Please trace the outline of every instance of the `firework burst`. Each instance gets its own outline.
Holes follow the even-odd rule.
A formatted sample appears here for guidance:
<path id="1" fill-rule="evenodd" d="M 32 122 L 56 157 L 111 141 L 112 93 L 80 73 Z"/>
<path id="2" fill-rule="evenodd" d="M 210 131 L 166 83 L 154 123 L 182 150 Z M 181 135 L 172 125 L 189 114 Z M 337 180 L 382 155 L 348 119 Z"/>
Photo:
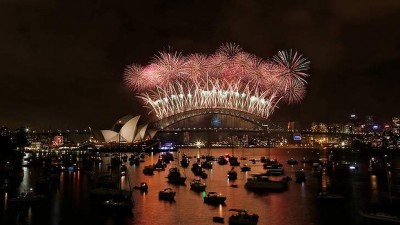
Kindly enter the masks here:
<path id="1" fill-rule="evenodd" d="M 248 112 L 261 117 L 268 118 L 275 110 L 279 102 L 283 101 L 289 104 L 298 103 L 303 99 L 306 93 L 306 78 L 310 75 L 305 72 L 309 69 L 310 62 L 300 54 L 291 50 L 280 52 L 270 60 L 265 60 L 244 51 L 236 44 L 228 43 L 221 46 L 215 53 L 210 55 L 194 54 L 184 57 L 181 53 L 173 52 L 159 52 L 148 66 L 130 65 L 126 67 L 124 75 L 124 82 L 135 91 L 139 92 L 139 96 L 156 115 L 160 119 L 187 111 L 208 108 L 223 108 Z"/>

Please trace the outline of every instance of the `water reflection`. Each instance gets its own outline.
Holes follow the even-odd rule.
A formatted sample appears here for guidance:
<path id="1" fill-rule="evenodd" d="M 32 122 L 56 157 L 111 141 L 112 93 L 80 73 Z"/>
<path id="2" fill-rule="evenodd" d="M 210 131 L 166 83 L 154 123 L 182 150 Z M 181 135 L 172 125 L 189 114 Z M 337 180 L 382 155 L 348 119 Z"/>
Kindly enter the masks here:
<path id="1" fill-rule="evenodd" d="M 239 166 L 235 169 L 238 173 L 238 179 L 233 181 L 227 179 L 227 172 L 232 168 L 228 165 L 223 166 L 213 163 L 213 169 L 207 170 L 208 178 L 204 180 L 207 184 L 206 192 L 212 191 L 221 193 L 227 197 L 226 205 L 211 206 L 203 203 L 203 196 L 207 192 L 198 193 L 190 190 L 190 185 L 179 186 L 168 183 L 166 177 L 171 166 L 179 166 L 179 160 L 172 161 L 165 171 L 158 171 L 152 176 L 145 176 L 142 171 L 145 165 L 154 164 L 160 155 L 152 153 L 145 157 L 146 162 L 131 166 L 127 161 L 127 175 L 120 178 L 120 182 L 123 190 L 128 190 L 142 182 L 146 182 L 149 186 L 149 192 L 143 192 L 134 189 L 133 196 L 134 202 L 133 215 L 123 216 L 108 215 L 100 212 L 89 195 L 89 190 L 94 183 L 93 177 L 85 175 L 84 171 L 72 172 L 61 172 L 60 183 L 49 192 L 48 201 L 43 204 L 13 208 L 7 205 L 11 193 L 7 192 L 2 195 L 3 207 L 3 224 L 58 224 L 62 225 L 81 224 L 116 224 L 120 225 L 137 224 L 213 224 L 212 217 L 216 216 L 225 217 L 225 222 L 230 215 L 229 208 L 245 208 L 260 215 L 259 224 L 297 224 L 301 225 L 312 224 L 333 224 L 339 221 L 348 224 L 356 224 L 360 221 L 356 217 L 361 204 L 368 202 L 379 202 L 382 197 L 382 192 L 385 188 L 386 177 L 379 175 L 370 175 L 367 169 L 368 159 L 356 152 L 352 153 L 341 153 L 335 156 L 341 160 L 351 160 L 357 162 L 360 166 L 360 173 L 352 173 L 336 170 L 329 172 L 325 167 L 321 177 L 314 177 L 312 173 L 312 166 L 306 163 L 290 166 L 284 163 L 290 158 L 301 159 L 321 157 L 326 157 L 327 151 L 321 150 L 321 155 L 318 150 L 300 149 L 250 149 L 245 151 L 241 149 L 241 153 L 247 160 L 241 160 L 241 164 L 248 163 L 251 167 L 251 172 L 240 172 Z M 306 182 L 298 183 L 291 181 L 288 190 L 280 193 L 254 193 L 247 190 L 243 187 L 249 177 L 253 174 L 266 172 L 259 161 L 253 164 L 248 160 L 254 158 L 258 159 L 266 154 L 284 164 L 286 175 L 294 177 L 296 171 L 304 169 L 307 178 Z M 316 200 L 317 192 L 329 186 L 346 195 L 346 202 L 342 205 L 320 205 Z M 35 181 L 40 174 L 39 168 L 24 168 L 24 178 L 18 190 L 24 190 L 35 185 Z M 177 192 L 174 202 L 162 201 L 158 199 L 158 192 L 169 186 Z M 103 161 L 95 166 L 96 173 L 110 173 L 106 164 L 110 162 L 110 157 L 103 157 Z M 185 149 L 185 154 L 198 157 L 190 163 L 201 157 L 205 150 L 197 149 Z M 217 157 L 233 150 L 231 149 L 213 149 L 208 151 Z M 195 177 L 190 169 L 182 170 L 188 178 L 187 183 Z M 344 221 L 337 218 L 349 215 Z M 392 173 L 388 178 L 395 178 L 396 174 Z M 234 184 L 238 187 L 233 189 L 230 184 Z"/>

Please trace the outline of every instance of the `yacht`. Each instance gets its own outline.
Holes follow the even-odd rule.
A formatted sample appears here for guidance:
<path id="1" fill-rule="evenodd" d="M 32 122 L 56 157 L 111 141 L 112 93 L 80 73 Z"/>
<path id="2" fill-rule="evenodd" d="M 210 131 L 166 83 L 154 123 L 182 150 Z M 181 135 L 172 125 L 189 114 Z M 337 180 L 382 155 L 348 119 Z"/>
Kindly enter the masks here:
<path id="1" fill-rule="evenodd" d="M 201 183 L 200 179 L 193 179 L 195 180 L 191 181 L 190 185 L 192 190 L 200 192 L 205 191 L 206 185 L 205 183 Z"/>
<path id="2" fill-rule="evenodd" d="M 257 225 L 259 217 L 257 214 L 248 214 L 247 210 L 245 209 L 232 209 L 228 210 L 231 211 L 236 212 L 230 216 L 229 219 L 229 225 Z"/>
<path id="3" fill-rule="evenodd" d="M 44 196 L 37 193 L 31 188 L 29 190 L 21 192 L 18 196 L 14 198 L 10 198 L 9 202 L 28 203 L 32 203 L 44 200 L 45 197 Z"/>
<path id="4" fill-rule="evenodd" d="M 288 188 L 288 182 L 284 180 L 270 180 L 268 176 L 258 175 L 253 176 L 255 177 L 248 178 L 246 183 L 245 184 L 245 188 L 250 190 L 257 191 L 280 191 L 284 190 Z"/>
<path id="5" fill-rule="evenodd" d="M 128 197 L 121 194 L 121 195 L 116 196 L 101 202 L 100 204 L 104 209 L 108 211 L 119 212 L 131 212 L 131 211 L 134 206 L 134 205 L 131 199 Z"/>
<path id="6" fill-rule="evenodd" d="M 224 204 L 226 197 L 221 194 L 217 194 L 216 192 L 210 192 L 207 194 L 208 195 L 203 197 L 204 201 L 204 203 L 211 204 L 215 205 Z"/>
<path id="7" fill-rule="evenodd" d="M 174 167 L 170 168 L 168 176 L 167 175 L 168 182 L 176 184 L 185 184 L 186 178 L 186 176 L 182 176 L 178 168 L 177 167 Z"/>
<path id="8" fill-rule="evenodd" d="M 380 225 L 382 223 L 387 224 L 400 224 L 400 219 L 397 215 L 391 214 L 385 211 L 368 212 L 366 211 L 360 210 L 360 212 L 361 216 L 367 220 L 369 225 L 371 221 L 379 222 Z"/>
<path id="9" fill-rule="evenodd" d="M 301 183 L 301 182 L 305 182 L 306 180 L 306 178 L 304 170 L 300 170 L 295 172 L 296 182 Z"/>
<path id="10" fill-rule="evenodd" d="M 159 199 L 173 201 L 174 199 L 174 197 L 176 194 L 177 193 L 170 188 L 165 188 L 165 189 L 159 192 Z"/>

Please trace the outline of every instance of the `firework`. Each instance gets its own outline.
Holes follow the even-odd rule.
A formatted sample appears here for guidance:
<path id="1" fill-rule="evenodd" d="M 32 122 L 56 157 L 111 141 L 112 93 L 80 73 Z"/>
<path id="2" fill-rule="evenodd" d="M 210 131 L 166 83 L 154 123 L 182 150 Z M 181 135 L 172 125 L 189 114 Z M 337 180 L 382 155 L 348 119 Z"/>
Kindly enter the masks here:
<path id="1" fill-rule="evenodd" d="M 208 108 L 222 108 L 248 112 L 267 119 L 277 107 L 278 103 L 283 102 L 291 104 L 298 103 L 304 98 L 306 91 L 306 79 L 309 75 L 305 72 L 309 69 L 310 62 L 295 51 L 280 51 L 270 60 L 265 60 L 242 50 L 238 45 L 229 43 L 222 46 L 212 55 L 196 54 L 185 56 L 176 52 L 159 52 L 148 66 L 130 65 L 125 68 L 124 80 L 127 85 L 139 93 L 138 97 L 142 99 L 145 103 L 156 115 L 160 119 L 192 110 Z"/>

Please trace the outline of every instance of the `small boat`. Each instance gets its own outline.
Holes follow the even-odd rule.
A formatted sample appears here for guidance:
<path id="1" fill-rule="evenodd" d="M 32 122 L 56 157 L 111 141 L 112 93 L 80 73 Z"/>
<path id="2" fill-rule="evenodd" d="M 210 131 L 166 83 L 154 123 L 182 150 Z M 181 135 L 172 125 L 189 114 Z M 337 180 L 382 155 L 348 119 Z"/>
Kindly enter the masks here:
<path id="1" fill-rule="evenodd" d="M 217 194 L 216 192 L 210 192 L 207 194 L 208 195 L 203 197 L 204 201 L 204 203 L 211 204 L 215 205 L 224 204 L 226 197 L 221 194 Z"/>
<path id="2" fill-rule="evenodd" d="M 165 170 L 166 166 L 165 162 L 161 159 L 160 158 L 154 166 L 154 170 L 160 171 L 161 170 Z"/>
<path id="3" fill-rule="evenodd" d="M 292 158 L 288 160 L 287 159 L 287 164 L 290 165 L 297 165 L 298 163 L 298 161 L 296 159 Z"/>
<path id="4" fill-rule="evenodd" d="M 343 200 L 344 198 L 344 196 L 343 195 L 335 194 L 325 191 L 323 191 L 318 193 L 317 198 L 319 200 Z"/>
<path id="5" fill-rule="evenodd" d="M 145 166 L 143 170 L 143 173 L 146 175 L 153 175 L 154 173 L 154 167 L 151 165 L 147 165 L 149 166 Z"/>
<path id="6" fill-rule="evenodd" d="M 231 211 L 236 212 L 229 217 L 229 225 L 257 225 L 259 217 L 257 214 L 248 214 L 246 209 L 232 209 L 228 210 Z"/>
<path id="7" fill-rule="evenodd" d="M 165 189 L 159 192 L 159 199 L 173 201 L 174 199 L 174 197 L 176 194 L 177 193 L 170 188 L 165 188 Z"/>
<path id="8" fill-rule="evenodd" d="M 148 191 L 148 187 L 147 183 L 143 182 L 139 185 L 141 186 L 135 186 L 134 189 L 138 189 L 142 192 L 147 192 Z"/>
<path id="9" fill-rule="evenodd" d="M 224 156 L 220 156 L 217 161 L 218 164 L 221 165 L 225 165 L 228 163 L 228 159 L 227 161 L 226 159 Z"/>
<path id="10" fill-rule="evenodd" d="M 301 182 L 305 182 L 306 180 L 306 178 L 304 170 L 299 170 L 301 171 L 297 171 L 295 172 L 296 182 L 301 183 Z"/>
<path id="11" fill-rule="evenodd" d="M 167 177 L 168 181 L 169 182 L 175 184 L 185 184 L 186 178 L 187 180 L 186 176 L 182 176 L 178 168 L 176 167 L 174 167 L 169 169 L 169 173 Z"/>
<path id="12" fill-rule="evenodd" d="M 201 163 L 201 167 L 207 169 L 212 169 L 213 167 L 213 166 L 212 162 L 209 161 L 205 161 Z"/>
<path id="13" fill-rule="evenodd" d="M 241 166 L 241 171 L 244 172 L 251 171 L 251 167 L 250 167 L 245 164 L 242 168 Z"/>
<path id="14" fill-rule="evenodd" d="M 201 183 L 200 179 L 194 179 L 194 180 L 190 182 L 191 190 L 201 192 L 205 190 L 206 186 L 206 184 L 205 183 Z"/>
<path id="15" fill-rule="evenodd" d="M 369 225 L 372 221 L 379 223 L 380 224 L 400 224 L 400 220 L 399 216 L 392 214 L 386 211 L 371 211 L 371 212 L 360 210 L 360 212 L 361 216 L 367 220 Z"/>
<path id="16" fill-rule="evenodd" d="M 267 174 L 273 176 L 280 176 L 284 174 L 284 170 L 282 165 L 281 164 L 277 164 L 272 166 L 267 169 Z"/>
<path id="17" fill-rule="evenodd" d="M 131 211 L 134 206 L 133 202 L 132 201 L 129 197 L 123 195 L 119 195 L 117 196 L 116 196 L 107 200 L 103 201 L 100 203 L 103 208 L 108 211 L 119 212 L 131 212 Z"/>
<path id="18" fill-rule="evenodd" d="M 360 210 L 360 212 L 361 216 L 368 220 L 368 225 L 372 221 L 376 222 L 380 224 L 382 223 L 387 224 L 400 224 L 400 217 L 397 215 L 388 211 L 389 210 L 374 210 L 370 211 L 364 210 Z"/>
<path id="19" fill-rule="evenodd" d="M 216 216 L 214 217 L 213 218 L 213 222 L 220 223 L 224 223 L 224 218 L 222 217 Z"/>
<path id="20" fill-rule="evenodd" d="M 27 203 L 31 203 L 38 202 L 44 200 L 45 197 L 43 195 L 36 193 L 31 187 L 29 190 L 21 192 L 18 196 L 14 198 L 10 198 L 9 202 Z"/>
<path id="21" fill-rule="evenodd" d="M 228 170 L 227 176 L 229 180 L 236 180 L 237 178 L 237 173 L 234 169 L 234 168 L 233 166 L 229 172 Z"/>
<path id="22" fill-rule="evenodd" d="M 245 188 L 254 191 L 282 191 L 287 189 L 288 187 L 288 182 L 284 180 L 270 180 L 268 176 L 258 175 L 254 175 L 254 177 L 248 178 L 246 183 L 245 184 Z"/>
<path id="23" fill-rule="evenodd" d="M 183 157 L 181 161 L 181 166 L 184 168 L 188 167 L 190 162 L 189 158 L 185 157 Z"/>
<path id="24" fill-rule="evenodd" d="M 237 158 L 238 157 L 236 157 L 233 156 L 229 158 L 229 162 L 231 166 L 239 166 L 240 164 L 240 163 Z"/>

